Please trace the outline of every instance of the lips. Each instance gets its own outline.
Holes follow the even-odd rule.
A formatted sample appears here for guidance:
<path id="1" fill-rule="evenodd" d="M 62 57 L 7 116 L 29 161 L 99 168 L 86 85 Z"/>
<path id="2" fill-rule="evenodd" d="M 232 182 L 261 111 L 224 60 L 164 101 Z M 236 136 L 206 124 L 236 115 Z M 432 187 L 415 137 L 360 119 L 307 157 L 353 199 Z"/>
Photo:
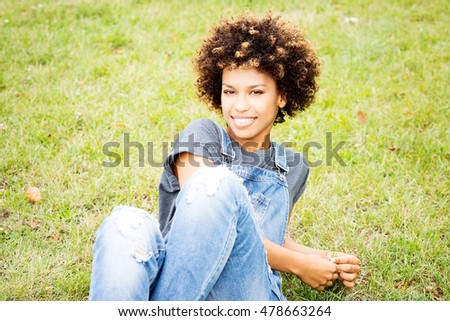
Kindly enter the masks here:
<path id="1" fill-rule="evenodd" d="M 241 127 L 239 128 L 250 126 L 256 119 L 256 117 L 245 117 L 231 116 L 232 120 L 236 127 Z"/>

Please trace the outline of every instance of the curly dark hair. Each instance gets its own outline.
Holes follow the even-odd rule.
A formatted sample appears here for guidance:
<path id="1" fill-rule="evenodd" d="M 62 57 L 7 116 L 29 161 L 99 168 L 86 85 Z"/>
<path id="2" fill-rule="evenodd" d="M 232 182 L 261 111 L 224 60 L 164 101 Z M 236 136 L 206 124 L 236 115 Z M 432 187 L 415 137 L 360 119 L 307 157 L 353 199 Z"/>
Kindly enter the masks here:
<path id="1" fill-rule="evenodd" d="M 193 60 L 194 67 L 199 76 L 196 81 L 197 91 L 197 96 L 208 104 L 211 109 L 221 112 L 222 71 L 226 68 L 254 68 L 273 77 L 276 81 L 277 87 L 287 102 L 286 106 L 279 109 L 275 124 L 285 122 L 285 115 L 292 117 L 298 112 L 305 110 L 313 101 L 318 88 L 316 80 L 320 73 L 320 62 L 312 43 L 306 39 L 302 30 L 282 20 L 280 16 L 274 17 L 269 13 L 260 19 L 252 15 L 246 16 L 240 16 L 223 21 L 211 30 L 212 35 L 204 41 Z"/>

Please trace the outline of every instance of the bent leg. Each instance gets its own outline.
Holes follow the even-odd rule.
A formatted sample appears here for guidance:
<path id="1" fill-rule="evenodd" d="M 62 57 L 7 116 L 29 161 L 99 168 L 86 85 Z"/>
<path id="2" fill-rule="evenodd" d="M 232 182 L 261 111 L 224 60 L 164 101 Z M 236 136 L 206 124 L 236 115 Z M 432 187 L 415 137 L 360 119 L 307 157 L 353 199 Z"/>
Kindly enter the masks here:
<path id="1" fill-rule="evenodd" d="M 159 279 L 151 296 L 151 300 L 270 300 L 272 295 L 265 249 L 257 224 L 253 217 L 252 208 L 246 190 L 237 176 L 224 167 L 202 169 L 193 174 L 179 194 L 177 200 L 177 208 L 168 237 L 165 261 Z"/>
<path id="2" fill-rule="evenodd" d="M 97 232 L 96 239 L 93 250 L 93 263 L 89 300 L 148 300 L 151 288 L 163 263 L 165 251 L 165 245 L 156 220 L 153 216 L 146 212 L 137 208 L 126 206 L 119 206 L 114 209 L 112 214 L 105 219 Z"/>

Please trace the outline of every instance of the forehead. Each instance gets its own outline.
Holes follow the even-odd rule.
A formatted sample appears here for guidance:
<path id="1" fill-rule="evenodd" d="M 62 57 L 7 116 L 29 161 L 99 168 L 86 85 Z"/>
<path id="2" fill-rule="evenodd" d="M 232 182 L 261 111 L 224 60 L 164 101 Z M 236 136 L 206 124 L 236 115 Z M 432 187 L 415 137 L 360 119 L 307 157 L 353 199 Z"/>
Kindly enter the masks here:
<path id="1" fill-rule="evenodd" d="M 222 75 L 222 83 L 225 85 L 232 85 L 230 86 L 239 85 L 254 85 L 259 84 L 269 86 L 275 85 L 275 80 L 269 75 L 258 70 L 254 68 L 247 69 L 241 68 L 229 69 L 231 68 L 224 68 Z"/>

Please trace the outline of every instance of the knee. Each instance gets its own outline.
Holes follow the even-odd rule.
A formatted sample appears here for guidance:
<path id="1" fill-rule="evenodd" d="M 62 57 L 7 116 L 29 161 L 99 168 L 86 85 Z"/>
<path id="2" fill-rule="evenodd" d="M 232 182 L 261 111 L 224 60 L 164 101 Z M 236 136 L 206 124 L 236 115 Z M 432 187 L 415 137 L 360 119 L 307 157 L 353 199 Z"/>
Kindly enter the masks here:
<path id="1" fill-rule="evenodd" d="M 143 233 L 148 234 L 154 234 L 159 232 L 159 225 L 155 217 L 151 214 L 141 209 L 129 206 L 117 206 L 109 216 L 104 220 L 99 229 L 98 234 L 106 233 L 111 234 L 116 234 L 118 233 L 125 237 L 136 237 Z"/>
<path id="2" fill-rule="evenodd" d="M 239 219 L 241 213 L 247 213 L 244 208 L 248 209 L 250 204 L 248 194 L 240 178 L 226 167 L 203 168 L 192 175 L 183 188 L 177 198 L 177 212 L 176 216 L 179 221 L 180 215 L 188 217 L 184 224 L 207 224 L 206 222 L 213 224 L 223 220 L 227 221 Z"/>
<path id="3" fill-rule="evenodd" d="M 97 232 L 94 247 L 94 253 L 101 248 L 104 251 L 112 252 L 122 250 L 126 250 L 130 247 L 134 249 L 132 252 L 136 258 L 145 261 L 150 249 L 157 251 L 165 245 L 160 231 L 158 223 L 154 216 L 143 210 L 134 207 L 126 206 L 118 206 L 113 211 L 103 222 Z"/>
<path id="4" fill-rule="evenodd" d="M 199 170 L 190 177 L 183 190 L 183 200 L 189 204 L 190 204 L 197 200 L 204 202 L 207 198 L 216 201 L 222 198 L 228 202 L 232 202 L 235 199 L 248 198 L 248 194 L 239 177 L 224 166 L 220 166 L 218 167 L 207 167 Z"/>

